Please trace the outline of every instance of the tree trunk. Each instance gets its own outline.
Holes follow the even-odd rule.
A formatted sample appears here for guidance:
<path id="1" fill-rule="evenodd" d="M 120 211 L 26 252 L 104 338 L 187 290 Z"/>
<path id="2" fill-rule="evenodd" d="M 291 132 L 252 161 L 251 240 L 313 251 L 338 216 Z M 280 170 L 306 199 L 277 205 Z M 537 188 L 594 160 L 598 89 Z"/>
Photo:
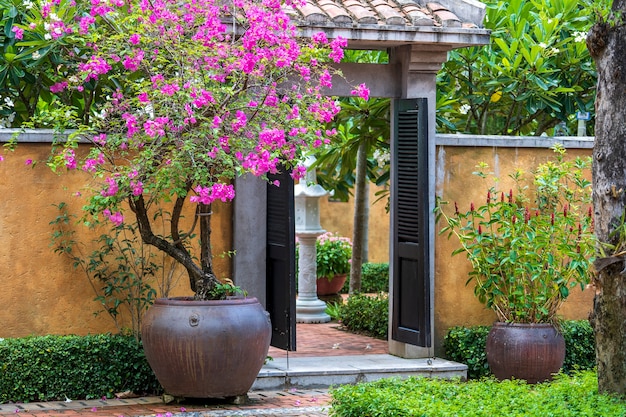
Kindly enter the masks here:
<path id="1" fill-rule="evenodd" d="M 626 229 L 624 223 L 624 210 L 626 206 L 626 92 L 626 48 L 626 28 L 622 24 L 598 22 L 590 30 L 587 40 L 587 46 L 596 62 L 598 77 L 596 107 L 595 142 L 593 156 L 593 198 L 595 214 L 595 232 L 601 244 L 610 243 L 615 249 L 604 248 L 605 254 L 609 259 L 613 256 L 614 263 L 596 261 L 597 274 L 595 278 L 596 292 L 591 320 L 595 332 L 599 390 L 605 392 L 626 395 L 626 259 L 617 253 L 626 249 Z M 626 15 L 626 0 L 615 0 L 612 9 Z"/>
<path id="2" fill-rule="evenodd" d="M 361 141 L 357 153 L 356 175 L 355 188 L 355 202 L 353 226 L 353 248 L 350 275 L 349 294 L 353 294 L 361 290 L 361 269 L 363 261 L 364 227 L 367 221 L 366 210 L 366 197 L 367 189 L 366 185 L 367 179 L 366 173 L 367 155 L 367 145 L 365 141 Z"/>
<path id="3" fill-rule="evenodd" d="M 182 202 L 180 208 L 176 202 L 171 222 L 173 229 L 172 236 L 174 240 L 170 242 L 161 237 L 155 235 L 151 227 L 148 211 L 142 194 L 135 199 L 129 198 L 129 204 L 136 218 L 142 240 L 145 243 L 153 246 L 167 254 L 186 268 L 189 277 L 191 290 L 195 292 L 195 299 L 210 299 L 210 293 L 217 283 L 219 282 L 213 272 L 211 267 L 206 271 L 198 266 L 189 252 L 181 243 L 177 228 L 179 217 L 182 211 Z M 205 240 L 201 242 L 201 246 L 210 244 L 206 237 L 210 236 L 210 205 L 208 208 L 207 216 L 203 216 L 202 210 L 207 211 L 206 205 L 204 208 L 200 208 L 197 213 L 200 217 L 201 229 L 201 235 L 204 231 Z M 205 250 L 201 249 L 202 256 L 206 256 Z M 208 230 L 202 230 L 203 227 L 209 229 Z M 203 217 L 208 218 L 203 220 Z"/>

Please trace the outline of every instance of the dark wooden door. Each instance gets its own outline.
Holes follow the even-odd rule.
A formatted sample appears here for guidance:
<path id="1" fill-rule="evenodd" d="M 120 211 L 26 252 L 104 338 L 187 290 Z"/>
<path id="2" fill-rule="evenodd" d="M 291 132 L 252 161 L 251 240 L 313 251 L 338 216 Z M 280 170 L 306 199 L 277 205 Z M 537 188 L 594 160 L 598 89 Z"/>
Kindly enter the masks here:
<path id="1" fill-rule="evenodd" d="M 392 179 L 395 193 L 391 195 L 392 225 L 393 267 L 392 339 L 417 346 L 430 347 L 431 333 L 430 302 L 428 210 L 428 112 L 426 99 L 397 99 L 394 103 L 394 147 L 392 153 L 394 167 Z"/>
<path id="2" fill-rule="evenodd" d="M 267 186 L 267 236 L 266 307 L 272 321 L 272 334 L 271 345 L 281 349 L 292 351 L 296 349 L 295 318 L 296 283 L 295 279 L 295 246 L 294 183 L 288 171 L 278 174 L 269 176 L 270 181 Z M 280 184 L 278 187 L 270 182 L 277 180 Z"/>

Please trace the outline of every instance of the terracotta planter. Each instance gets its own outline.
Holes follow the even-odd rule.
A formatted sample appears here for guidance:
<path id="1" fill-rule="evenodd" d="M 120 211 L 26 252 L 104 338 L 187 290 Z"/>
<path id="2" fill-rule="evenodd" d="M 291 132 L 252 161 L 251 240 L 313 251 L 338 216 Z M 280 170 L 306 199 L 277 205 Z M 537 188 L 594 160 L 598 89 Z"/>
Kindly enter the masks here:
<path id="1" fill-rule="evenodd" d="M 211 398 L 234 397 L 246 394 L 254 382 L 267 356 L 271 335 L 271 327 L 269 316 L 255 298 L 213 301 L 195 301 L 191 299 L 157 299 L 147 312 L 142 327 L 142 339 L 147 360 L 166 393 L 177 397 L 200 398 Z"/>
<path id="2" fill-rule="evenodd" d="M 565 353 L 565 342 L 561 333 L 553 325 L 544 323 L 536 324 L 506 323 L 496 322 L 488 334 L 486 346 L 487 361 L 493 374 L 500 380 L 515 378 L 525 380 L 529 383 L 535 383 L 550 380 L 554 374 L 559 372 L 563 364 Z"/>
<path id="3" fill-rule="evenodd" d="M 322 296 L 336 294 L 340 291 L 344 284 L 347 278 L 347 274 L 339 274 L 330 279 L 324 277 L 316 279 L 317 287 L 317 295 Z"/>

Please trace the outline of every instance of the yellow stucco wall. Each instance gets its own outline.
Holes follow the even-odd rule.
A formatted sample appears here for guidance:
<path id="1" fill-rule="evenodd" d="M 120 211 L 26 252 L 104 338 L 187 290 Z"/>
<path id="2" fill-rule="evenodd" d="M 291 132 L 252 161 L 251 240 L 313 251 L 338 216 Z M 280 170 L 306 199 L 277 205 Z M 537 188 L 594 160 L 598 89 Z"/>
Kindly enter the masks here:
<path id="1" fill-rule="evenodd" d="M 369 191 L 370 207 L 370 213 L 368 225 L 369 229 L 368 249 L 369 253 L 368 258 L 370 262 L 388 262 L 389 256 L 389 216 L 385 208 L 386 200 L 375 201 L 378 197 L 374 195 L 379 189 L 372 186 Z M 353 225 L 354 207 L 352 198 L 348 203 L 332 201 L 327 197 L 323 197 L 320 202 L 320 222 L 323 229 L 329 232 L 337 233 L 345 237 L 352 239 L 353 233 Z"/>
<path id="2" fill-rule="evenodd" d="M 439 174 L 436 193 L 451 204 L 456 201 L 460 208 L 468 207 L 472 201 L 481 202 L 486 198 L 485 192 L 486 188 L 484 180 L 472 174 L 477 163 L 486 162 L 501 179 L 502 189 L 508 189 L 505 182 L 507 174 L 520 167 L 527 171 L 552 157 L 553 151 L 549 149 L 527 148 L 451 147 L 437 147 L 437 170 Z M 452 251 L 458 248 L 458 242 L 452 238 L 448 240 L 446 235 L 436 236 L 435 252 L 435 338 L 438 349 L 447 328 L 454 326 L 463 325 L 491 324 L 495 319 L 495 314 L 478 302 L 473 293 L 473 285 L 465 286 L 471 266 L 462 254 L 451 257 Z M 584 291 L 574 290 L 561 309 L 562 316 L 569 319 L 587 319 L 592 307 L 594 293 L 592 288 Z M 591 156 L 591 150 L 572 150 L 567 151 L 568 157 Z"/>
<path id="3" fill-rule="evenodd" d="M 0 338 L 50 334 L 83 334 L 107 332 L 118 332 L 112 321 L 105 313 L 95 316 L 101 305 L 94 301 L 94 292 L 84 273 L 73 268 L 71 260 L 54 253 L 50 245 L 53 228 L 50 224 L 60 212 L 53 205 L 65 201 L 69 206 L 70 212 L 79 215 L 84 200 L 74 194 L 84 186 L 88 178 L 83 172 L 77 171 L 62 175 L 53 174 L 44 164 L 51 146 L 44 144 L 20 144 L 14 153 L 5 154 L 6 159 L 0 164 L 0 278 L 3 284 L 0 294 Z M 230 205 L 214 205 L 213 240 L 217 255 L 231 244 Z M 187 278 L 183 274 L 170 295 L 191 295 Z M 216 269 L 222 276 L 230 276 L 230 264 L 228 260 L 219 258 Z M 77 224 L 74 228 L 80 233 L 82 241 L 89 243 L 91 237 L 98 235 Z M 28 159 L 44 161 L 32 167 L 24 163 Z M 84 253 L 90 253 L 93 247 L 84 248 Z M 123 321 L 122 326 L 128 326 L 128 322 Z"/>

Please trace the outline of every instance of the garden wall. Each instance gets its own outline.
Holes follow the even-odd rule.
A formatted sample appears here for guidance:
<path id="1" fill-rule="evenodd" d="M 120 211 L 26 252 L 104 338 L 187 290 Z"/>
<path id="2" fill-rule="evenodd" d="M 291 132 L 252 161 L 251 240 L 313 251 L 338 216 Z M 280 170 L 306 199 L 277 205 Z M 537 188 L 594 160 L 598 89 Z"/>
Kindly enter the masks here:
<path id="1" fill-rule="evenodd" d="M 55 229 L 50 223 L 59 215 L 59 211 L 54 205 L 64 202 L 68 204 L 70 213 L 81 215 L 81 208 L 85 200 L 76 193 L 83 191 L 89 177 L 79 170 L 60 175 L 54 173 L 44 164 L 50 152 L 50 136 L 34 135 L 25 137 L 26 142 L 20 143 L 14 153 L 1 153 L 6 157 L 0 164 L 0 278 L 3 285 L 0 294 L 0 338 L 52 334 L 76 334 L 80 335 L 107 332 L 117 332 L 115 325 L 106 313 L 94 315 L 101 307 L 94 299 L 94 291 L 84 272 L 74 269 L 69 258 L 55 254 L 51 245 L 51 235 Z M 218 254 L 230 243 L 230 205 L 215 205 L 214 210 L 215 216 L 213 236 Z M 86 245 L 81 250 L 85 255 L 97 247 L 90 242 L 91 238 L 99 236 L 99 231 L 90 231 L 82 225 L 72 224 L 69 226 L 79 232 L 81 242 Z M 171 295 L 190 295 L 188 280 L 184 274 L 177 274 L 178 278 Z M 226 258 L 217 260 L 218 270 L 226 276 L 230 275 L 230 264 Z M 3 130 L 0 134 L 0 144 L 10 139 L 10 132 Z M 28 160 L 41 161 L 33 165 L 26 164 Z M 122 326 L 129 326 L 129 321 L 122 319 Z"/>
<path id="2" fill-rule="evenodd" d="M 54 204 L 66 201 L 72 213 L 79 215 L 84 199 L 75 195 L 89 179 L 81 170 L 58 176 L 44 166 L 50 147 L 39 138 L 31 138 L 29 142 L 22 143 L 0 165 L 0 276 L 4 285 L 0 295 L 0 323 L 0 338 L 48 334 L 83 334 L 118 331 L 107 314 L 93 315 L 101 307 L 94 300 L 94 291 L 83 272 L 75 270 L 70 259 L 55 254 L 50 245 L 54 227 L 49 224 L 60 214 Z M 552 140 L 548 138 L 505 139 L 501 138 L 470 138 L 460 135 L 443 135 L 438 137 L 436 166 L 431 171 L 437 178 L 437 194 L 445 200 L 456 202 L 461 206 L 484 199 L 479 179 L 471 175 L 477 162 L 485 161 L 502 175 L 519 166 L 530 169 L 550 157 Z M 477 302 L 470 287 L 465 287 L 470 265 L 462 256 L 450 257 L 456 242 L 436 235 L 435 240 L 434 312 L 436 346 L 440 346 L 445 330 L 456 325 L 491 324 L 495 316 Z M 387 262 L 389 253 L 389 217 L 385 209 L 385 200 L 375 203 L 377 187 L 370 190 L 369 261 Z M 353 203 L 332 202 L 324 198 L 321 203 L 321 224 L 324 229 L 352 237 Z M 215 253 L 221 253 L 231 245 L 231 204 L 214 205 L 214 223 Z M 583 319 L 587 317 L 592 305 L 593 290 L 575 292 L 563 308 L 564 317 Z M 591 155 L 592 140 L 565 140 L 570 156 Z M 181 273 L 171 295 L 190 295 L 187 278 Z M 231 276 L 229 258 L 217 258 L 217 268 L 221 276 Z M 83 244 L 98 235 L 97 231 L 91 232 L 79 225 L 71 226 L 80 233 Z M 0 142 L 8 140 L 11 134 L 0 133 Z M 41 162 L 33 166 L 24 163 L 29 159 Z M 92 245 L 82 249 L 87 254 L 96 247 Z"/>

